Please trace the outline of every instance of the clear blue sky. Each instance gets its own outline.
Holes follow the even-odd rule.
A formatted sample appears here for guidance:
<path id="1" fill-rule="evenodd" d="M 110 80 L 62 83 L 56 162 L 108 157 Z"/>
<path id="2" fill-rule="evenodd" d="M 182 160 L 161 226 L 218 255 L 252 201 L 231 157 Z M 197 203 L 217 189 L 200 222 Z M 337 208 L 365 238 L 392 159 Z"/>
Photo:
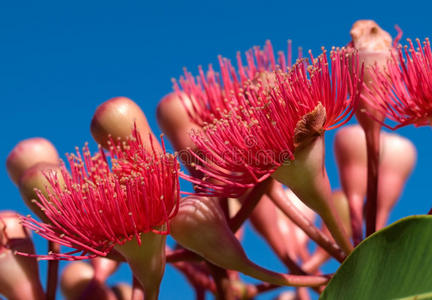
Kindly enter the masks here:
<path id="1" fill-rule="evenodd" d="M 143 108 L 155 132 L 159 132 L 154 113 L 159 99 L 172 90 L 171 78 L 178 78 L 184 66 L 195 73 L 199 65 L 215 64 L 218 53 L 233 59 L 237 50 L 243 51 L 255 45 L 261 45 L 269 38 L 277 50 L 286 50 L 286 39 L 292 39 L 295 46 L 301 45 L 305 49 L 312 49 L 317 53 L 321 46 L 343 46 L 350 40 L 349 29 L 356 19 L 374 19 L 385 29 L 395 36 L 393 25 L 397 24 L 404 30 L 404 37 L 423 38 L 430 34 L 430 4 L 389 1 L 385 3 L 378 1 L 252 1 L 132 1 L 3 1 L 0 5 L 0 88 L 2 141 L 0 148 L 0 186 L 2 191 L 0 210 L 12 209 L 24 214 L 30 213 L 21 200 L 18 191 L 7 176 L 4 162 L 8 153 L 16 143 L 25 138 L 41 136 L 52 141 L 62 155 L 91 140 L 89 129 L 90 120 L 97 105 L 114 96 L 127 96 L 134 100 Z M 430 128 L 417 129 L 410 127 L 397 132 L 413 140 L 418 149 L 419 162 L 392 217 L 392 221 L 409 214 L 426 213 L 432 204 L 429 199 L 430 171 L 432 160 L 430 156 L 431 136 Z M 285 270 L 257 237 L 248 230 L 245 241 L 245 249 L 252 259 L 263 266 L 280 271 Z M 192 299 L 193 293 L 179 274 L 168 267 L 161 291 L 161 299 Z M 327 135 L 327 164 L 333 187 L 339 186 L 331 145 L 333 132 Z M 114 281 L 129 281 L 129 272 L 124 267 L 114 276 Z M 37 239 L 38 252 L 46 251 L 45 244 L 41 239 Z M 258 299 L 271 299 L 270 293 Z M 40 271 L 45 275 L 45 263 Z"/>

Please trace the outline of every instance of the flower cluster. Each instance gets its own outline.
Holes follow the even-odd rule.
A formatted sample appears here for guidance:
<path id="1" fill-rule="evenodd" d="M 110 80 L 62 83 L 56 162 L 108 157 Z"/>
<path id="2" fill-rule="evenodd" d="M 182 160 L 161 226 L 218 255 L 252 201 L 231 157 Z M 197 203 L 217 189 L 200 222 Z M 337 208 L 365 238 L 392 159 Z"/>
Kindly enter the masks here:
<path id="1" fill-rule="evenodd" d="M 64 294 L 70 298 L 95 299 L 115 299 L 114 292 L 105 285 L 106 278 L 114 272 L 121 260 L 128 263 L 134 275 L 133 297 L 157 300 L 166 262 L 170 263 L 184 274 L 197 292 L 197 299 L 205 298 L 205 292 L 210 291 L 221 299 L 250 298 L 279 285 L 296 287 L 300 299 L 310 297 L 304 287 L 311 287 L 320 294 L 332 275 L 322 275 L 318 268 L 331 257 L 343 263 L 345 259 L 357 259 L 351 253 L 364 238 L 364 226 L 368 235 L 384 227 L 393 206 L 399 197 L 416 161 L 416 149 L 407 139 L 380 131 L 384 116 L 398 123 L 396 128 L 410 124 L 418 126 L 431 123 L 432 110 L 432 53 L 428 39 L 416 49 L 411 41 L 409 47 L 393 49 L 391 36 L 371 20 L 360 20 L 353 25 L 349 47 L 335 48 L 303 59 L 301 52 L 293 66 L 290 41 L 287 55 L 280 51 L 276 56 L 270 42 L 246 52 L 246 65 L 237 54 L 237 69 L 228 59 L 219 57 L 220 74 L 210 66 L 206 74 L 201 67 L 196 78 L 186 71 L 179 81 L 174 83 L 174 91 L 162 100 L 157 111 L 158 121 L 176 151 L 175 155 L 167 153 L 163 138 L 161 146 L 154 136 L 146 117 L 137 104 L 124 96 L 110 99 L 97 108 L 91 124 L 92 135 L 99 144 L 99 151 L 92 155 L 87 144 L 75 153 L 67 155 L 67 165 L 59 161 L 57 150 L 49 141 L 40 138 L 24 140 L 16 146 L 7 159 L 8 171 L 26 203 L 43 221 L 4 212 L 0 215 L 0 293 L 17 300 L 24 293 L 16 288 L 17 277 L 30 286 L 20 299 L 43 299 L 45 295 L 38 277 L 24 278 L 29 274 L 38 274 L 36 258 L 50 260 L 46 297 L 51 299 L 55 293 L 58 260 L 92 259 L 92 266 L 78 262 L 70 263 L 63 274 Z M 242 224 L 248 220 L 292 274 L 277 273 L 258 266 L 248 258 L 241 244 Z M 342 126 L 335 138 L 335 153 L 343 190 L 333 190 L 326 172 L 324 133 Z M 36 256 L 28 228 L 49 240 L 49 254 Z M 193 183 L 195 189 L 191 196 L 181 199 L 179 175 Z M 264 282 L 253 287 L 238 278 L 237 271 Z M 177 243 L 174 251 L 166 246 L 166 237 L 169 233 Z M 360 126 L 344 126 L 356 113 Z M 190 174 L 181 173 L 178 158 L 184 163 Z M 310 240 L 318 245 L 311 254 Z M 321 227 L 315 223 L 315 216 L 321 217 Z M 60 245 L 71 249 L 60 253 Z"/>

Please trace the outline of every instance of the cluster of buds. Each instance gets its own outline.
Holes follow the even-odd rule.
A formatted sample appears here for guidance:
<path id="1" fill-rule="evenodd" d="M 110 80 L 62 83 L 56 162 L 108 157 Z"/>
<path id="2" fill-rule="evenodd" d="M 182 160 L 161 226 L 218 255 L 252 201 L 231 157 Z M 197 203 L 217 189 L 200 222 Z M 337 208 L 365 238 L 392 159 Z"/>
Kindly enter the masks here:
<path id="1" fill-rule="evenodd" d="M 291 42 L 287 53 L 275 54 L 269 41 L 263 49 L 256 47 L 246 53 L 247 64 L 243 64 L 239 53 L 237 69 L 228 59 L 219 57 L 220 73 L 216 73 L 211 66 L 207 72 L 200 68 L 198 78 L 187 72 L 174 86 L 174 91 L 160 100 L 155 117 L 176 152 L 168 154 L 162 137 L 161 144 L 151 130 L 144 113 L 136 103 L 125 97 L 111 98 L 96 109 L 89 129 L 100 148 L 93 154 L 87 145 L 67 157 L 67 165 L 60 159 L 54 146 L 43 138 L 34 138 L 22 141 L 11 151 L 6 164 L 11 179 L 18 187 L 23 199 L 34 215 L 21 216 L 9 211 L 0 213 L 0 293 L 11 299 L 55 299 L 59 260 L 71 261 L 62 272 L 60 284 L 65 299 L 157 299 L 166 264 L 171 264 L 184 275 L 196 292 L 196 299 L 204 299 L 207 292 L 221 299 L 251 299 L 262 293 L 284 286 L 296 287 L 288 292 L 282 290 L 278 299 L 310 299 L 310 293 L 322 293 L 331 276 L 322 273 L 321 266 L 332 257 L 341 263 L 366 236 L 386 226 L 391 210 L 399 198 L 416 161 L 416 149 L 409 140 L 398 135 L 380 131 L 386 117 L 398 123 L 394 128 L 410 124 L 425 125 L 431 121 L 432 54 L 428 40 L 416 50 L 412 43 L 404 50 L 391 36 L 372 21 L 357 21 L 351 31 L 352 41 L 346 46 L 303 58 L 300 50 L 298 60 L 292 65 Z M 242 244 L 243 227 L 247 220 L 287 268 L 287 272 L 279 273 L 260 266 L 250 260 Z M 325 131 L 337 129 L 334 148 L 342 186 L 340 190 L 332 189 L 325 165 Z M 128 264 L 133 274 L 132 284 L 107 285 L 106 281 L 122 262 Z M 35 254 L 30 229 L 47 239 L 49 247 L 48 254 Z M 38 274 L 39 259 L 49 260 L 46 288 L 42 288 Z M 194 184 L 194 191 L 180 192 L 180 176 Z M 251 284 L 241 280 L 239 272 L 262 282 Z M 175 248 L 166 246 L 167 234 L 176 241 Z M 356 114 L 360 125 L 345 125 Z M 188 171 L 180 172 L 180 161 Z"/>

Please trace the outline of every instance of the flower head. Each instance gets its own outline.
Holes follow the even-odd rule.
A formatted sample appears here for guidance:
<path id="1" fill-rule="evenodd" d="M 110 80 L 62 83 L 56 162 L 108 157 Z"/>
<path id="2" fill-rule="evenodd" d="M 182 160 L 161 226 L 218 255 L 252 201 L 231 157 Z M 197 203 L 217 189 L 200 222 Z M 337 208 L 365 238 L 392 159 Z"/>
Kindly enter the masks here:
<path id="1" fill-rule="evenodd" d="M 229 59 L 219 56 L 220 74 L 216 73 L 211 65 L 206 75 L 201 67 L 199 69 L 199 76 L 195 79 L 190 73 L 185 70 L 184 77 L 181 77 L 179 81 L 180 87 L 175 81 L 174 86 L 178 95 L 183 101 L 186 109 L 192 121 L 201 126 L 212 123 L 214 119 L 219 119 L 225 116 L 235 107 L 239 104 L 239 100 L 236 94 L 241 93 L 244 83 L 248 81 L 263 81 L 272 80 L 266 76 L 277 69 L 281 69 L 285 73 L 291 66 L 292 55 L 291 52 L 291 41 L 288 42 L 288 51 L 286 56 L 281 50 L 278 54 L 276 58 L 270 41 L 267 41 L 263 49 L 256 47 L 247 51 L 246 56 L 247 65 L 243 65 L 240 52 L 237 53 L 237 71 Z M 301 49 L 299 49 L 299 55 L 301 58 Z"/>
<path id="2" fill-rule="evenodd" d="M 330 52 L 330 61 L 328 61 L 326 52 L 315 59 L 311 54 L 310 63 L 305 60 L 298 61 L 288 73 L 278 69 L 274 74 L 274 83 L 270 85 L 256 84 L 247 80 L 236 95 L 237 104 L 224 117 L 204 126 L 202 132 L 195 132 L 191 137 L 206 158 L 197 168 L 205 174 L 203 180 L 189 179 L 198 185 L 198 191 L 236 197 L 247 189 L 271 175 L 281 165 L 294 160 L 294 151 L 315 137 L 323 134 L 325 130 L 336 128 L 346 123 L 352 115 L 358 101 L 361 83 L 357 76 L 360 72 L 350 72 L 348 67 L 358 68 L 357 56 L 348 56 L 345 49 L 335 49 Z"/>
<path id="3" fill-rule="evenodd" d="M 375 69 L 370 71 L 371 76 L 376 83 L 367 89 L 366 99 L 370 105 L 384 114 L 390 119 L 397 123 L 393 128 L 394 129 L 411 124 L 418 126 L 430 124 L 430 119 L 432 115 L 432 54 L 429 38 L 422 43 L 417 39 L 417 50 L 411 40 L 408 40 L 410 46 L 399 47 L 398 51 L 398 55 L 393 55 L 393 59 L 387 62 L 387 68 L 380 72 Z"/>
<path id="4" fill-rule="evenodd" d="M 63 164 L 61 168 L 61 174 L 64 180 L 63 186 L 58 181 L 58 174 L 49 171 L 46 175 L 51 188 L 46 196 L 39 192 L 39 206 L 51 223 L 47 224 L 39 222 L 30 217 L 23 218 L 24 224 L 49 240 L 77 250 L 63 254 L 52 253 L 42 258 L 71 260 L 93 257 L 97 255 L 105 256 L 115 245 L 121 245 L 135 238 L 140 243 L 141 234 L 151 232 L 164 235 L 169 232 L 168 221 L 177 213 L 179 198 L 178 163 L 175 157 L 166 153 L 158 153 L 153 146 L 151 152 L 146 150 L 141 141 L 141 137 L 135 129 L 132 137 L 121 144 L 111 144 L 109 155 L 110 161 L 102 150 L 92 157 L 87 146 L 83 147 L 83 155 L 77 149 L 77 154 L 68 155 L 68 160 L 70 167 L 70 173 Z M 81 251 L 82 255 L 73 256 Z M 152 145 L 154 140 L 149 136 Z"/>

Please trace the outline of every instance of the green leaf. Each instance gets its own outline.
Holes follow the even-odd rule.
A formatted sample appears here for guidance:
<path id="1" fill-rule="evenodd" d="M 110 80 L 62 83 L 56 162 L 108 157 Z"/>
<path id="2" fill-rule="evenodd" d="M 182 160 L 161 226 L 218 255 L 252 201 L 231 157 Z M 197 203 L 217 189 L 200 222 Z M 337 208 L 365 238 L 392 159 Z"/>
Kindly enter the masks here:
<path id="1" fill-rule="evenodd" d="M 428 292 L 430 293 L 419 294 L 406 297 L 394 299 L 397 300 L 417 300 L 428 299 L 432 299 L 432 292 Z"/>
<path id="2" fill-rule="evenodd" d="M 319 299 L 324 300 L 360 300 L 415 299 L 431 299 L 432 281 L 432 216 L 413 216 L 405 218 L 375 233 L 363 241 L 344 262 L 331 280 Z"/>

